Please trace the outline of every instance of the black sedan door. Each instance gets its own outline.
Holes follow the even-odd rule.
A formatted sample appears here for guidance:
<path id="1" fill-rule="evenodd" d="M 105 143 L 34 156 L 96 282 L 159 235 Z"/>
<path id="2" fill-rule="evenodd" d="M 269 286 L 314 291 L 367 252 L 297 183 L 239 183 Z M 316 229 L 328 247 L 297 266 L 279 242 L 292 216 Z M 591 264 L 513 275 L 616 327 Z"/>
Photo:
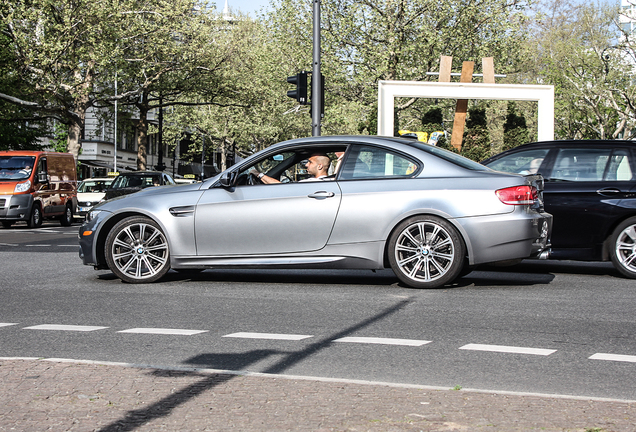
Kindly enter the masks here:
<path id="1" fill-rule="evenodd" d="M 609 233 L 610 228 L 619 211 L 619 203 L 627 197 L 632 184 L 632 174 L 628 156 L 628 150 L 622 149 L 583 147 L 565 148 L 558 150 L 550 174 L 544 173 L 546 177 L 544 196 L 546 210 L 554 216 L 552 243 L 554 250 L 553 258 L 584 259 L 599 259 L 603 242 Z M 562 251 L 568 255 L 560 256 Z M 567 251 L 558 250 L 566 247 Z"/>

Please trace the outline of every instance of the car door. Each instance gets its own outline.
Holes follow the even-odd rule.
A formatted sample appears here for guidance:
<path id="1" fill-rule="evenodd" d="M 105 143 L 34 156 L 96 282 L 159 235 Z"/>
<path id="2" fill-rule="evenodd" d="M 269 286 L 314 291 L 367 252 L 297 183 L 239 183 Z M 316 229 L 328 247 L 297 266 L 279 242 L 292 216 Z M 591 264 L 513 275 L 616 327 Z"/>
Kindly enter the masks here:
<path id="1" fill-rule="evenodd" d="M 613 169 L 614 175 L 609 172 L 612 170 L 610 161 L 625 153 L 625 149 L 613 149 L 609 147 L 580 147 L 559 148 L 554 161 L 550 175 L 546 178 L 544 194 L 546 211 L 553 215 L 552 245 L 556 248 L 571 248 L 570 258 L 590 259 L 597 258 L 606 233 L 617 212 L 617 205 L 629 190 L 629 182 L 616 177 L 617 169 Z"/>
<path id="2" fill-rule="evenodd" d="M 212 187 L 204 192 L 195 209 L 195 232 L 197 255 L 203 256 L 271 254 L 294 253 L 320 250 L 326 245 L 331 233 L 340 203 L 341 195 L 340 189 L 335 181 L 318 181 L 314 182 L 285 183 L 266 185 L 243 185 L 232 188 Z"/>

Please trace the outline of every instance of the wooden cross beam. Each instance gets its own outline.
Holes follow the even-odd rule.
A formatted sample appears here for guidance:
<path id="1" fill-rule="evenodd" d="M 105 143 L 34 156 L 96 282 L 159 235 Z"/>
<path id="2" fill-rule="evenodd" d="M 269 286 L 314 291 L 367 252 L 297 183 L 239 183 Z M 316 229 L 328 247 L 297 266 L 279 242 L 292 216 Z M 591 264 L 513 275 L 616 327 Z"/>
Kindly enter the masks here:
<path id="1" fill-rule="evenodd" d="M 458 99 L 456 103 L 456 108 L 451 140 L 451 145 L 459 151 L 462 144 L 468 105 L 468 99 Z M 482 58 L 483 82 L 493 84 L 495 83 L 494 65 L 494 61 L 492 57 Z M 452 57 L 448 56 L 441 56 L 440 62 L 439 82 L 450 82 L 451 76 Z M 468 83 L 472 82 L 474 66 L 474 62 L 470 61 L 463 61 L 460 82 L 464 83 Z"/>

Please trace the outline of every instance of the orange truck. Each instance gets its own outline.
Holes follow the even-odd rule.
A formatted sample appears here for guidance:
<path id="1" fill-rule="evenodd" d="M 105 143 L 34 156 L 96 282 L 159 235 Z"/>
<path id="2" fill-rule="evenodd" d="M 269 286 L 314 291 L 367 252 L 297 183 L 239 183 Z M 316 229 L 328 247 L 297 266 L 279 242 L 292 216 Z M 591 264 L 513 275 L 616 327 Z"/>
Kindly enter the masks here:
<path id="1" fill-rule="evenodd" d="M 64 153 L 37 151 L 0 151 L 0 221 L 5 228 L 10 228 L 15 222 L 26 221 L 29 227 L 40 227 L 44 219 L 57 218 L 63 226 L 69 226 L 73 221 L 73 213 L 77 204 L 77 183 L 76 164 L 72 154 Z"/>

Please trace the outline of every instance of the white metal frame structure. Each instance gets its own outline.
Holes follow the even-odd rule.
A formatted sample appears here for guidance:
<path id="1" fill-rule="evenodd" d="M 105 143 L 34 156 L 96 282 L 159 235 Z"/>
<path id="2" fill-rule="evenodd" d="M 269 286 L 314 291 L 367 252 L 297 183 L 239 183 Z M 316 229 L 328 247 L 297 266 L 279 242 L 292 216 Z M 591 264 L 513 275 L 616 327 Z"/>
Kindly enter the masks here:
<path id="1" fill-rule="evenodd" d="M 554 140 L 554 86 L 546 85 L 521 85 L 477 83 L 450 83 L 407 81 L 379 81 L 378 106 L 378 136 L 392 136 L 394 128 L 394 97 L 411 97 L 445 99 L 513 100 L 518 101 L 538 101 L 538 141 Z"/>

